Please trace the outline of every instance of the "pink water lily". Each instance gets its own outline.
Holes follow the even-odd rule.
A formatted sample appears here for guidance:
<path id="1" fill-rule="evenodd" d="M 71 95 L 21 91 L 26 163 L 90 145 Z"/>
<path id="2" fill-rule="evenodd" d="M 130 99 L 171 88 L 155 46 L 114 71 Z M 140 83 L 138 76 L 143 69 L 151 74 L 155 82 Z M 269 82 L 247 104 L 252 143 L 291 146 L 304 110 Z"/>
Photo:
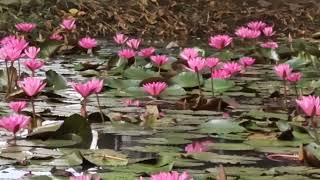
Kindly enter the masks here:
<path id="1" fill-rule="evenodd" d="M 261 35 L 261 31 L 250 29 L 246 27 L 241 27 L 237 29 L 236 30 L 235 34 L 239 37 L 249 39 L 253 39 L 257 38 Z"/>
<path id="2" fill-rule="evenodd" d="M 32 71 L 34 77 L 34 72 L 39 69 L 44 65 L 44 61 L 43 61 L 36 59 L 30 59 L 23 62 L 23 63 L 26 67 L 28 69 Z"/>
<path id="3" fill-rule="evenodd" d="M 121 45 L 125 43 L 127 41 L 128 37 L 121 33 L 117 33 L 113 38 L 116 43 Z"/>
<path id="4" fill-rule="evenodd" d="M 185 148 L 185 152 L 190 153 L 194 153 L 205 152 L 207 149 L 206 145 L 210 144 L 211 143 L 213 142 L 209 141 L 194 141 L 196 142 L 192 142 L 192 143 L 187 145 Z"/>
<path id="5" fill-rule="evenodd" d="M 143 85 L 143 90 L 149 94 L 153 96 L 158 96 L 169 86 L 164 82 L 153 82 L 151 83 L 147 83 Z"/>
<path id="6" fill-rule="evenodd" d="M 213 68 L 219 64 L 220 60 L 219 58 L 213 57 L 207 57 L 205 60 L 206 66 L 210 68 Z"/>
<path id="7" fill-rule="evenodd" d="M 55 32 L 48 38 L 51 40 L 59 41 L 63 40 L 63 36 L 61 35 L 59 34 L 61 33 Z"/>
<path id="8" fill-rule="evenodd" d="M 287 80 L 292 83 L 296 83 L 301 80 L 302 74 L 303 73 L 297 72 L 293 73 L 291 73 L 287 76 Z"/>
<path id="9" fill-rule="evenodd" d="M 28 45 L 29 44 L 25 39 L 12 36 L 9 37 L 9 38 L 2 42 L 3 44 L 3 46 L 7 47 L 12 48 L 23 51 Z"/>
<path id="10" fill-rule="evenodd" d="M 317 96 L 313 96 L 309 95 L 311 96 L 304 96 L 300 99 L 296 100 L 297 105 L 303 110 L 306 115 L 311 117 L 314 116 L 320 116 L 320 98 Z"/>
<path id="11" fill-rule="evenodd" d="M 28 33 L 35 29 L 37 26 L 37 24 L 33 23 L 29 23 L 25 22 L 23 23 L 19 23 L 14 26 L 20 31 L 23 32 Z"/>
<path id="12" fill-rule="evenodd" d="M 268 42 L 266 42 L 259 45 L 263 48 L 271 49 L 275 49 L 278 48 L 278 44 L 276 42 L 270 41 Z"/>
<path id="13" fill-rule="evenodd" d="M 141 40 L 139 39 L 131 39 L 126 42 L 127 46 L 133 49 L 138 49 L 141 42 Z"/>
<path id="14" fill-rule="evenodd" d="M 2 55 L 0 56 L 4 57 L 4 60 L 13 62 L 14 61 L 18 60 L 22 55 L 22 50 L 18 48 L 11 46 L 7 46 L 7 45 L 3 47 L 2 48 L 1 53 Z"/>
<path id="15" fill-rule="evenodd" d="M 289 64 L 278 64 L 280 65 L 276 65 L 274 68 L 275 73 L 283 80 L 287 80 L 287 78 L 291 73 L 293 69 L 291 68 Z"/>
<path id="16" fill-rule="evenodd" d="M 72 86 L 74 90 L 80 94 L 83 98 L 87 98 L 88 97 L 94 93 L 95 93 L 95 87 L 94 89 L 92 85 L 89 81 L 85 83 L 71 83 Z"/>
<path id="17" fill-rule="evenodd" d="M 150 59 L 156 64 L 160 67 L 161 66 L 167 63 L 169 59 L 168 56 L 164 55 L 154 55 L 156 56 L 151 56 Z"/>
<path id="18" fill-rule="evenodd" d="M 93 38 L 87 37 L 83 38 L 81 38 L 78 43 L 78 45 L 85 49 L 91 49 L 97 47 L 97 40 Z"/>
<path id="19" fill-rule="evenodd" d="M 91 175 L 82 175 L 80 176 L 73 176 L 68 179 L 71 180 L 101 180 L 101 178 L 97 176 L 98 177 L 92 178 Z"/>
<path id="20" fill-rule="evenodd" d="M 134 50 L 130 49 L 125 49 L 118 51 L 118 56 L 122 58 L 130 59 L 134 57 L 135 57 L 136 53 Z"/>
<path id="21" fill-rule="evenodd" d="M 42 91 L 45 88 L 46 84 L 45 82 L 44 82 L 40 79 L 36 77 L 27 77 L 20 81 L 18 83 L 19 87 L 23 89 L 23 90 L 28 96 L 32 97 L 36 95 Z"/>
<path id="22" fill-rule="evenodd" d="M 139 107 L 140 105 L 140 101 L 138 100 L 130 99 L 126 99 L 122 102 L 127 106 Z"/>
<path id="23" fill-rule="evenodd" d="M 5 36 L 2 40 L 1 38 L 0 45 L 5 45 L 12 41 L 14 41 L 17 37 L 13 35 L 8 35 L 10 36 Z"/>
<path id="24" fill-rule="evenodd" d="M 241 65 L 236 62 L 226 62 L 228 63 L 224 63 L 222 66 L 222 70 L 223 69 L 228 72 L 232 75 L 236 74 L 240 72 L 242 70 Z"/>
<path id="25" fill-rule="evenodd" d="M 274 35 L 276 32 L 274 31 L 272 26 L 268 26 L 270 27 L 265 27 L 262 32 L 263 32 L 264 36 L 270 37 Z"/>
<path id="26" fill-rule="evenodd" d="M 232 38 L 230 36 L 226 35 L 218 35 L 211 37 L 209 41 L 209 45 L 212 47 L 217 49 L 220 50 L 226 47 L 230 44 L 231 44 L 232 40 Z"/>
<path id="27" fill-rule="evenodd" d="M 97 79 L 98 78 L 94 78 L 89 81 L 88 82 L 88 83 L 91 87 L 92 88 L 94 93 L 100 93 L 102 91 L 103 85 L 103 80 Z"/>
<path id="28" fill-rule="evenodd" d="M 157 174 L 151 175 L 151 176 L 150 180 L 192 180 L 191 176 L 190 178 L 187 172 L 185 172 L 181 173 L 181 174 L 175 171 L 171 171 L 173 172 L 161 172 Z M 146 180 L 142 177 L 140 177 L 139 180 Z"/>
<path id="29" fill-rule="evenodd" d="M 197 73 L 201 71 L 206 65 L 206 61 L 201 57 L 197 57 L 192 59 L 191 59 L 187 61 L 188 65 L 188 68 L 187 69 L 193 72 L 197 72 Z"/>
<path id="30" fill-rule="evenodd" d="M 220 70 L 216 70 L 212 72 L 211 77 L 211 78 L 216 79 L 227 79 L 231 77 L 231 76 L 230 72 L 223 69 L 218 69 Z"/>
<path id="31" fill-rule="evenodd" d="M 248 27 L 253 30 L 260 31 L 264 29 L 267 25 L 265 22 L 259 21 L 252 21 L 248 23 L 247 22 L 247 27 Z"/>
<path id="32" fill-rule="evenodd" d="M 64 19 L 60 25 L 61 28 L 71 31 L 75 29 L 76 29 L 76 20 L 72 18 L 68 18 L 70 19 Z"/>
<path id="33" fill-rule="evenodd" d="M 180 57 L 185 60 L 188 60 L 193 59 L 197 57 L 198 57 L 198 51 L 194 48 L 184 48 L 182 52 L 180 53 Z"/>
<path id="34" fill-rule="evenodd" d="M 29 47 L 24 50 L 24 54 L 28 57 L 32 59 L 35 59 L 39 53 L 41 49 L 34 46 L 31 46 Z"/>
<path id="35" fill-rule="evenodd" d="M 22 129 L 27 127 L 30 121 L 30 117 L 22 115 L 15 114 L 13 115 L 1 118 L 0 121 L 0 127 L 6 129 L 8 131 L 13 133 L 15 137 L 15 134 Z"/>
<path id="36" fill-rule="evenodd" d="M 150 48 L 145 48 L 140 50 L 138 54 L 140 56 L 147 58 L 151 56 L 155 53 L 156 49 L 153 47 L 148 47 Z"/>
<path id="37" fill-rule="evenodd" d="M 239 59 L 239 63 L 245 68 L 251 66 L 255 63 L 255 59 L 251 57 L 243 57 Z"/>
<path id="38" fill-rule="evenodd" d="M 9 107 L 15 112 L 17 113 L 21 113 L 21 111 L 27 107 L 27 102 L 25 101 L 14 101 L 9 103 Z"/>

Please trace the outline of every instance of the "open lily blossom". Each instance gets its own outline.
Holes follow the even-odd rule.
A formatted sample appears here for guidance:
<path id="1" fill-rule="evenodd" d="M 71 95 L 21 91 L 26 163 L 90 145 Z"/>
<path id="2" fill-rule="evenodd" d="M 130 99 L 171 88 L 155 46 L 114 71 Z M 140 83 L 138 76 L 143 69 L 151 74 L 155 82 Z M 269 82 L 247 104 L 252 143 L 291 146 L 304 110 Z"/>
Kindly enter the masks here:
<path id="1" fill-rule="evenodd" d="M 227 62 L 229 63 L 225 63 L 222 65 L 222 69 L 223 69 L 228 72 L 232 75 L 239 73 L 242 69 L 240 64 L 236 62 Z"/>
<path id="2" fill-rule="evenodd" d="M 61 28 L 71 31 L 75 29 L 76 29 L 76 20 L 72 18 L 68 19 L 64 19 L 60 25 Z"/>
<path id="3" fill-rule="evenodd" d="M 103 85 L 103 80 L 97 79 L 98 78 L 93 78 L 89 81 L 88 82 L 88 83 L 91 87 L 92 88 L 94 93 L 100 93 L 102 90 L 104 83 Z"/>
<path id="4" fill-rule="evenodd" d="M 278 64 L 280 65 L 276 65 L 274 68 L 275 73 L 283 80 L 287 80 L 287 78 L 291 73 L 293 69 L 291 68 L 289 64 Z"/>
<path id="5" fill-rule="evenodd" d="M 227 79 L 231 77 L 231 73 L 229 71 L 222 69 L 218 69 L 220 70 L 216 70 L 212 72 L 211 77 L 211 78 L 216 79 Z"/>
<path id="6" fill-rule="evenodd" d="M 59 33 L 58 32 L 54 32 L 49 38 L 50 40 L 59 41 L 63 40 L 63 36 Z"/>
<path id="7" fill-rule="evenodd" d="M 153 62 L 159 66 L 161 66 L 167 63 L 169 59 L 166 55 L 154 55 L 156 56 L 151 56 L 150 58 Z"/>
<path id="8" fill-rule="evenodd" d="M 128 38 L 128 37 L 121 33 L 116 33 L 116 34 L 113 38 L 116 43 L 120 45 L 124 44 L 127 40 Z"/>
<path id="9" fill-rule="evenodd" d="M 261 35 L 261 31 L 250 29 L 246 27 L 241 27 L 235 30 L 237 31 L 235 33 L 238 37 L 248 39 L 253 39 L 257 38 Z"/>
<path id="10" fill-rule="evenodd" d="M 246 68 L 247 67 L 251 66 L 255 63 L 255 59 L 251 57 L 243 57 L 239 59 L 239 63 L 244 67 Z"/>
<path id="11" fill-rule="evenodd" d="M 133 49 L 138 49 L 141 42 L 141 40 L 139 39 L 129 39 L 126 43 L 128 47 L 132 48 Z"/>
<path id="12" fill-rule="evenodd" d="M 223 49 L 229 45 L 231 44 L 232 40 L 232 38 L 230 36 L 226 35 L 217 35 L 212 37 L 211 37 L 209 41 L 209 44 L 210 46 L 219 50 Z"/>
<path id="13" fill-rule="evenodd" d="M 18 113 L 22 113 L 20 112 L 27 107 L 27 102 L 25 101 L 12 101 L 14 102 L 10 102 L 9 104 L 10 110 L 11 108 L 14 112 Z"/>
<path id="14" fill-rule="evenodd" d="M 187 69 L 193 72 L 200 72 L 206 65 L 206 60 L 205 62 L 204 58 L 200 57 L 196 57 L 196 58 L 191 59 L 187 61 L 188 65 L 188 68 Z"/>
<path id="15" fill-rule="evenodd" d="M 39 53 L 41 49 L 34 46 L 31 46 L 27 48 L 24 50 L 24 53 L 28 58 L 35 59 Z"/>
<path id="16" fill-rule="evenodd" d="M 19 23 L 14 26 L 18 29 L 16 30 L 18 30 L 22 32 L 28 33 L 34 30 L 37 26 L 37 24 L 33 23 L 29 23 L 23 22 L 25 23 Z"/>
<path id="17" fill-rule="evenodd" d="M 153 82 L 151 83 L 147 83 L 143 85 L 143 90 L 149 94 L 153 96 L 158 96 L 169 86 L 164 82 Z"/>
<path id="18" fill-rule="evenodd" d="M 44 82 L 40 79 L 36 77 L 27 77 L 20 81 L 18 82 L 18 86 L 23 89 L 23 90 L 28 96 L 32 97 L 36 95 L 42 91 L 45 88 L 46 84 L 45 82 Z"/>
<path id="19" fill-rule="evenodd" d="M 130 59 L 134 57 L 135 57 L 136 53 L 134 50 L 130 49 L 123 49 L 119 51 L 118 52 L 118 56 L 122 58 Z"/>
<path id="20" fill-rule="evenodd" d="M 36 59 L 30 59 L 23 62 L 23 64 L 24 64 L 26 68 L 34 72 L 35 71 L 39 69 L 44 65 L 44 61 L 43 61 Z"/>
<path id="21" fill-rule="evenodd" d="M 1 46 L 2 44 L 2 46 L 7 44 L 12 41 L 14 41 L 17 37 L 13 35 L 8 35 L 10 36 L 5 36 L 5 37 L 1 39 L 0 44 Z"/>
<path id="22" fill-rule="evenodd" d="M 293 73 L 291 73 L 287 76 L 287 80 L 292 83 L 296 83 L 301 80 L 302 74 L 303 73 L 297 72 Z"/>
<path id="23" fill-rule="evenodd" d="M 173 172 L 161 172 L 157 174 L 151 175 L 151 176 L 150 180 L 192 180 L 191 176 L 190 178 L 187 172 L 185 172 L 181 173 L 181 174 L 175 171 L 171 171 Z M 141 176 L 139 180 L 146 180 L 142 177 Z"/>
<path id="24" fill-rule="evenodd" d="M 3 48 L 2 52 L 2 56 L 6 57 L 5 58 L 5 60 L 13 62 L 14 61 L 19 60 L 17 59 L 21 58 L 22 54 L 22 50 L 20 48 L 12 47 L 14 46 L 9 46 L 5 45 L 7 46 L 1 47 Z"/>
<path id="25" fill-rule="evenodd" d="M 248 23 L 247 22 L 247 27 L 253 30 L 260 31 L 264 29 L 267 25 L 265 22 L 259 21 L 252 21 Z"/>
<path id="26" fill-rule="evenodd" d="M 88 97 L 94 93 L 95 93 L 96 88 L 95 90 L 95 87 L 94 89 L 91 83 L 89 82 L 85 82 L 87 83 L 71 83 L 72 86 L 74 90 L 80 94 L 83 98 L 87 98 Z"/>
<path id="27" fill-rule="evenodd" d="M 68 179 L 71 180 L 101 180 L 101 178 L 97 176 L 97 177 L 94 178 L 90 175 L 83 175 L 79 176 L 73 176 Z"/>
<path id="28" fill-rule="evenodd" d="M 311 96 L 304 96 L 300 99 L 296 100 L 297 105 L 302 109 L 307 116 L 311 117 L 316 116 L 320 116 L 320 98 L 317 96 L 313 96 L 309 95 Z"/>
<path id="29" fill-rule="evenodd" d="M 210 144 L 211 143 L 213 142 L 209 141 L 194 141 L 196 142 L 191 142 L 193 143 L 189 144 L 185 147 L 185 152 L 188 153 L 194 153 L 205 152 L 207 149 L 206 145 Z"/>
<path id="30" fill-rule="evenodd" d="M 263 32 L 264 36 L 270 37 L 274 35 L 276 32 L 274 31 L 272 26 L 268 26 L 270 27 L 265 27 L 262 32 Z"/>
<path id="31" fill-rule="evenodd" d="M 85 49 L 91 49 L 97 47 L 97 40 L 93 38 L 87 37 L 83 38 L 81 38 L 78 43 L 78 45 Z"/>
<path id="32" fill-rule="evenodd" d="M 270 42 L 266 42 L 259 45 L 263 48 L 272 49 L 277 49 L 278 47 L 278 43 L 272 41 L 268 41 Z"/>
<path id="33" fill-rule="evenodd" d="M 10 38 L 9 38 L 5 41 L 3 45 L 6 47 L 12 48 L 23 51 L 28 45 L 29 43 L 24 39 L 22 38 L 12 37 Z"/>
<path id="34" fill-rule="evenodd" d="M 180 54 L 180 57 L 185 60 L 188 60 L 193 59 L 199 56 L 198 53 L 198 51 L 194 48 L 184 48 Z"/>
<path id="35" fill-rule="evenodd" d="M 219 64 L 220 60 L 219 58 L 213 57 L 208 57 L 205 59 L 206 65 L 207 67 L 212 68 L 213 68 Z"/>
<path id="36" fill-rule="evenodd" d="M 140 105 L 140 101 L 138 100 L 130 99 L 126 99 L 123 101 L 124 105 L 125 105 L 129 107 L 139 107 Z"/>
<path id="37" fill-rule="evenodd" d="M 28 125 L 30 121 L 30 117 L 22 115 L 15 114 L 10 116 L 4 117 L 3 116 L 0 120 L 0 127 L 6 129 L 8 131 L 13 133 L 15 137 L 15 134 L 22 129 L 26 128 Z"/>
<path id="38" fill-rule="evenodd" d="M 147 58 L 151 56 L 155 53 L 156 49 L 153 47 L 149 47 L 147 48 L 141 49 L 138 53 L 139 56 Z"/>

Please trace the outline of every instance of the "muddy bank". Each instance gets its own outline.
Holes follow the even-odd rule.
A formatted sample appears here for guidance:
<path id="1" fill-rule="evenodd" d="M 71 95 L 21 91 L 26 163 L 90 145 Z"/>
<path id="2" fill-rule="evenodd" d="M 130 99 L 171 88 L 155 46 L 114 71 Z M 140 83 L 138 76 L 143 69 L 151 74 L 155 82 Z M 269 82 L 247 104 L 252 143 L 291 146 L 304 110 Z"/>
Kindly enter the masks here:
<path id="1" fill-rule="evenodd" d="M 285 35 L 290 33 L 295 37 L 308 36 L 320 29 L 320 9 L 317 0 L 307 0 L 303 1 L 293 0 L 245 0 L 241 1 L 227 0 L 222 2 L 217 0 L 132 0 L 125 1 L 119 0 L 90 0 L 86 1 L 76 0 L 36 0 L 14 1 L 0 0 L 2 14 L 0 18 L 0 28 L 2 33 L 14 30 L 12 26 L 15 22 L 26 21 L 31 21 L 39 23 L 44 34 L 52 30 L 58 25 L 61 18 L 69 16 L 73 16 L 77 18 L 79 30 L 84 34 L 95 36 L 109 36 L 118 31 L 137 36 L 170 39 L 175 38 L 182 39 L 193 36 L 206 37 L 211 34 L 227 32 L 233 32 L 234 28 L 250 20 L 260 19 L 274 25 L 280 34 Z"/>

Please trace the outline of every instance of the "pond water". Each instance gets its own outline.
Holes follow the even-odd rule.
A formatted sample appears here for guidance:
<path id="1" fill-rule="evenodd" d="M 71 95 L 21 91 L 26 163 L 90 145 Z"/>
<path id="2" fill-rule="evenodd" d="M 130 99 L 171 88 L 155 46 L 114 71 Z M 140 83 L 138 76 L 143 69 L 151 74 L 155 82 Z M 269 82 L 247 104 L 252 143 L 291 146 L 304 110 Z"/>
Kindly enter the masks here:
<path id="1" fill-rule="evenodd" d="M 104 113 L 110 117 L 124 119 L 133 122 L 117 121 L 91 124 L 93 138 L 89 138 L 90 142 L 81 142 L 81 145 L 69 145 L 62 142 L 64 146 L 40 144 L 36 141 L 32 144 L 19 139 L 15 143 L 6 144 L 11 138 L 9 134 L 1 131 L 0 178 L 5 179 L 15 179 L 22 178 L 31 179 L 36 177 L 45 179 L 60 174 L 53 167 L 63 171 L 62 176 L 55 176 L 59 179 L 66 179 L 69 171 L 75 175 L 83 172 L 96 173 L 107 179 L 130 179 L 155 172 L 172 170 L 187 171 L 196 179 L 215 179 L 220 164 L 224 165 L 228 179 L 316 179 L 320 177 L 320 169 L 312 167 L 298 160 L 299 145 L 314 141 L 307 133 L 297 130 L 302 125 L 297 122 L 289 125 L 295 129 L 291 132 L 295 138 L 288 140 L 278 140 L 279 134 L 284 133 L 277 127 L 276 122 L 288 121 L 288 114 L 282 110 L 284 104 L 278 103 L 282 96 L 269 97 L 279 91 L 282 83 L 273 74 L 273 65 L 256 64 L 240 75 L 232 79 L 237 85 L 223 94 L 231 99 L 228 108 L 224 108 L 223 112 L 203 110 L 178 109 L 176 103 L 186 95 L 166 96 L 160 101 L 152 100 L 159 105 L 159 109 L 164 115 L 153 129 L 141 126 L 135 122 L 144 111 L 145 107 L 129 107 L 123 103 L 125 99 L 130 98 L 139 99 L 142 105 L 148 104 L 150 99 L 143 97 L 136 98 L 130 96 L 120 88 L 106 87 L 104 92 L 100 96 L 101 105 Z M 105 69 L 105 64 L 118 51 L 111 45 L 105 42 L 101 50 L 98 51 L 99 57 L 80 56 L 63 56 L 47 60 L 45 67 L 37 74 L 45 78 L 45 72 L 51 69 L 62 75 L 69 81 L 85 81 L 90 76 L 98 74 L 94 69 L 83 71 L 76 71 L 75 68 L 79 63 L 88 62 L 93 65 L 98 64 L 99 69 Z M 80 111 L 80 96 L 70 88 L 52 92 L 46 91 L 36 99 L 36 112 L 41 115 L 44 120 L 52 123 L 66 118 Z M 188 143 L 210 141 L 206 152 L 185 154 L 184 148 Z M 102 152 L 103 156 L 95 158 L 88 155 L 85 149 L 108 149 L 114 151 Z M 88 105 L 89 113 L 98 113 L 97 104 L 95 97 L 90 97 Z M 320 77 L 316 70 L 309 69 L 303 69 L 305 82 L 311 79 L 316 75 Z M 6 101 L 1 101 L 1 108 L 2 114 L 9 112 Z M 292 157 L 290 158 L 280 157 L 273 159 L 267 157 L 271 154 L 284 154 Z M 295 98 L 295 92 L 292 87 L 289 92 L 292 103 Z M 91 117 L 90 121 L 99 121 L 99 115 Z M 191 88 L 186 88 L 190 94 L 198 92 Z M 202 93 L 207 96 L 212 95 L 208 89 Z M 105 163 L 102 167 L 97 168 L 94 164 Z M 77 150 L 84 150 L 79 157 Z M 100 161 L 105 158 L 109 158 L 106 163 Z M 109 74 L 102 74 L 103 77 L 109 78 Z M 127 165 L 123 165 L 121 161 L 127 161 Z M 178 50 L 168 51 L 170 54 Z M 22 135 L 26 135 L 26 131 Z"/>

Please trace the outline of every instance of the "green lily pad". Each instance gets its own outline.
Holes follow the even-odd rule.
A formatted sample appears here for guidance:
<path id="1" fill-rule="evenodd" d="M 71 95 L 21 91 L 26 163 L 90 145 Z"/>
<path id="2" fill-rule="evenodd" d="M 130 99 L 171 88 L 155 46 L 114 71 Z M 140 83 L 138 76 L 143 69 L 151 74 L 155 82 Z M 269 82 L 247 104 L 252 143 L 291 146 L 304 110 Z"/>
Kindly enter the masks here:
<path id="1" fill-rule="evenodd" d="M 49 70 L 46 72 L 46 76 L 47 86 L 51 87 L 53 90 L 57 90 L 66 89 L 68 87 L 65 78 L 53 70 Z"/>
<path id="2" fill-rule="evenodd" d="M 202 161 L 216 163 L 221 163 L 238 164 L 253 164 L 262 159 L 255 157 L 244 156 L 228 155 L 223 155 L 210 152 L 201 152 L 199 153 L 191 153 L 190 156 L 191 158 Z"/>
<path id="3" fill-rule="evenodd" d="M 180 87 L 187 88 L 198 87 L 199 84 L 198 83 L 197 74 L 192 72 L 183 72 L 177 75 L 172 78 L 171 79 L 172 82 L 180 86 Z M 203 79 L 201 75 L 200 76 L 200 81 L 202 85 L 203 83 Z"/>
<path id="4" fill-rule="evenodd" d="M 174 138 L 148 138 L 140 140 L 138 140 L 138 143 L 150 144 L 165 145 L 173 145 L 186 144 L 191 143 L 191 141 L 183 138 L 176 137 Z"/>
<path id="5" fill-rule="evenodd" d="M 186 91 L 181 87 L 178 85 L 172 85 L 174 86 L 170 86 L 164 90 L 161 94 L 162 97 L 171 96 L 181 96 L 186 95 Z"/>
<path id="6" fill-rule="evenodd" d="M 221 93 L 222 93 L 229 90 L 235 86 L 235 83 L 233 81 L 220 79 L 213 79 L 213 82 L 214 92 Z M 204 89 L 207 91 L 212 91 L 211 79 L 207 79 L 206 81 L 205 79 Z"/>
<path id="7" fill-rule="evenodd" d="M 131 87 L 138 87 L 141 81 L 142 80 L 124 80 L 112 78 L 107 78 L 105 82 L 107 85 L 109 87 L 117 89 L 125 89 Z"/>
<path id="8" fill-rule="evenodd" d="M 80 151 L 83 157 L 92 163 L 98 166 L 124 166 L 128 164 L 128 160 L 126 155 L 120 153 L 109 149 L 101 149 L 97 150 L 82 150 Z"/>
<path id="9" fill-rule="evenodd" d="M 126 70 L 125 70 L 123 75 L 125 78 L 137 80 L 143 80 L 148 78 L 157 76 L 157 74 L 153 71 L 147 70 L 140 67 L 131 67 Z"/>
<path id="10" fill-rule="evenodd" d="M 237 123 L 233 121 L 227 120 L 211 120 L 207 122 L 201 125 L 200 124 L 200 128 L 199 132 L 201 133 L 220 134 L 237 133 L 240 133 L 246 131 L 246 129 L 241 126 Z"/>
<path id="11" fill-rule="evenodd" d="M 220 150 L 231 150 L 244 151 L 253 150 L 255 149 L 251 146 L 246 144 L 240 143 L 211 143 L 213 144 L 209 144 L 205 146 L 209 149 Z"/>

